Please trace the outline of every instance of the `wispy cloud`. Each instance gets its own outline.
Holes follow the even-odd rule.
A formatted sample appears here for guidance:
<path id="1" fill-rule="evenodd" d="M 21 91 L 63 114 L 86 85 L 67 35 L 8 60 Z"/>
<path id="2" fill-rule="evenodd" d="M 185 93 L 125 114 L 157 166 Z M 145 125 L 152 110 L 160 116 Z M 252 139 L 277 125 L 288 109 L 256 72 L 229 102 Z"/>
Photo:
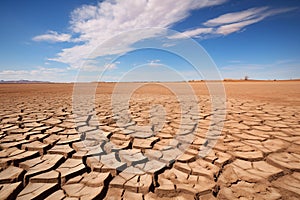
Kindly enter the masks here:
<path id="1" fill-rule="evenodd" d="M 240 22 L 229 24 L 228 24 L 218 27 L 214 33 L 216 34 L 227 35 L 236 32 L 240 31 L 243 28 L 247 26 L 258 22 L 262 20 L 262 18 L 258 18 L 256 19 L 248 20 Z"/>
<path id="2" fill-rule="evenodd" d="M 105 70 L 109 70 L 107 71 L 118 69 L 117 64 L 119 64 L 119 62 L 111 63 L 106 64 L 102 66 L 97 65 L 97 63 L 92 61 L 90 62 L 88 62 L 80 68 L 82 71 L 89 72 L 104 72 Z M 68 69 L 72 69 L 71 67 Z"/>
<path id="3" fill-rule="evenodd" d="M 158 59 L 154 60 L 149 60 L 147 64 L 145 64 L 151 67 L 153 67 L 166 66 L 164 64 L 160 63 L 160 60 Z"/>
<path id="4" fill-rule="evenodd" d="M 181 34 L 177 34 L 169 38 L 178 39 L 189 37 L 194 37 L 203 38 L 203 36 L 216 36 L 227 35 L 232 33 L 237 32 L 250 25 L 261 21 L 268 17 L 278 14 L 287 12 L 297 9 L 295 8 L 288 8 L 272 9 L 268 7 L 259 7 L 255 8 L 251 8 L 246 10 L 224 14 L 218 17 L 209 20 L 203 23 L 203 27 L 185 31 Z"/>
<path id="5" fill-rule="evenodd" d="M 71 40 L 71 36 L 70 34 L 66 34 L 64 33 L 60 34 L 54 31 L 49 31 L 45 34 L 39 35 L 32 38 L 32 40 L 36 41 L 40 41 L 55 42 L 70 42 Z"/>
<path id="6" fill-rule="evenodd" d="M 50 41 L 63 41 L 82 42 L 70 48 L 63 49 L 55 57 L 49 60 L 61 62 L 68 64 L 73 68 L 77 68 L 84 63 L 84 59 L 88 57 L 92 51 L 96 56 L 111 55 L 126 52 L 131 50 L 131 45 L 146 38 L 151 38 L 157 34 L 162 30 L 142 31 L 140 32 L 136 31 L 133 35 L 129 35 L 125 38 L 117 38 L 113 43 L 101 48 L 101 51 L 94 52 L 95 48 L 112 37 L 129 30 L 149 28 L 153 27 L 168 28 L 189 16 L 191 10 L 193 10 L 224 3 L 227 0 L 204 0 L 206 1 L 192 0 L 179 1 L 167 0 L 162 1 L 160 0 L 131 0 L 125 1 L 121 0 L 109 1 L 108 0 L 94 5 L 85 5 L 76 9 L 71 13 L 70 28 L 73 34 L 77 36 L 72 38 L 67 34 L 62 36 L 53 32 L 34 37 L 34 40 L 39 41 L 45 40 Z"/>
<path id="7" fill-rule="evenodd" d="M 261 7 L 257 8 L 252 8 L 244 11 L 226 14 L 214 19 L 208 21 L 203 25 L 214 26 L 219 26 L 216 31 L 217 34 L 226 35 L 242 30 L 245 27 L 252 24 L 259 22 L 263 20 L 267 17 L 286 12 L 296 9 L 294 8 L 287 8 L 275 9 L 271 9 L 267 7 Z"/>
<path id="8" fill-rule="evenodd" d="M 175 24 L 187 18 L 192 10 L 223 4 L 227 0 L 184 0 L 186 1 L 160 0 L 106 0 L 94 5 L 84 5 L 76 9 L 71 13 L 70 26 L 70 34 L 51 31 L 46 32 L 45 34 L 36 36 L 32 39 L 35 41 L 60 42 L 72 42 L 71 47 L 64 48 L 55 56 L 48 60 L 64 63 L 70 66 L 67 70 L 77 69 L 80 68 L 86 72 L 101 71 L 105 69 L 117 69 L 117 63 L 109 64 L 102 63 L 98 65 L 90 59 L 102 56 L 107 56 L 124 53 L 132 50 L 132 45 L 145 39 L 153 37 L 161 32 L 161 29 L 146 31 L 144 29 L 155 27 L 164 28 L 170 28 Z M 259 7 L 235 12 L 227 13 L 202 23 L 200 27 L 193 29 L 186 30 L 181 34 L 175 34 L 168 39 L 175 39 L 168 41 L 163 45 L 166 47 L 176 45 L 176 39 L 182 39 L 188 37 L 204 38 L 223 36 L 243 30 L 248 26 L 259 22 L 270 16 L 291 11 L 296 8 L 283 8 L 275 9 L 268 7 Z M 128 32 L 128 30 L 136 30 L 125 37 L 114 37 L 120 34 Z M 162 65 L 160 62 L 148 62 L 149 66 Z M 101 44 L 106 44 L 101 46 L 101 49 L 96 48 Z M 41 70 L 44 75 L 49 72 Z M 29 74 L 33 71 L 28 71 L 24 74 Z M 15 74 L 24 72 L 16 71 Z M 114 40 L 108 40 L 113 37 Z"/>
<path id="9" fill-rule="evenodd" d="M 0 79 L 7 80 L 18 80 L 25 79 L 29 80 L 48 81 L 69 81 L 75 78 L 66 77 L 67 73 L 66 74 L 67 70 L 66 69 L 56 68 L 47 68 L 38 66 L 31 70 L 4 70 L 0 71 Z"/>
<path id="10" fill-rule="evenodd" d="M 189 30 L 182 33 L 180 33 L 170 36 L 169 39 L 181 39 L 191 37 L 201 37 L 203 35 L 211 33 L 214 31 L 213 28 L 196 28 L 198 29 Z"/>
<path id="11" fill-rule="evenodd" d="M 207 22 L 203 23 L 203 25 L 210 26 L 218 26 L 226 24 L 230 24 L 243 21 L 259 18 L 268 8 L 269 7 L 260 7 L 256 8 L 252 8 L 242 11 L 230 13 L 225 14 L 213 19 L 208 20 Z"/>

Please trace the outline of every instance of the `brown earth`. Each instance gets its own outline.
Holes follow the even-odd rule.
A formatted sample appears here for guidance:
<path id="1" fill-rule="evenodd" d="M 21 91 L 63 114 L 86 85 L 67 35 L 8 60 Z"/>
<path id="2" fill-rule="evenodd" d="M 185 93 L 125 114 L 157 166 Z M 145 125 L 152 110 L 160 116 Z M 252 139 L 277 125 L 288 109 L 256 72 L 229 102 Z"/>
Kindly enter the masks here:
<path id="1" fill-rule="evenodd" d="M 89 84 L 79 85 L 80 93 L 73 94 L 74 84 L 0 84 L 0 199 L 126 199 L 300 199 L 300 81 L 225 81 L 224 86 L 226 97 L 226 105 L 219 93 L 211 100 L 205 82 L 189 82 L 197 98 L 185 88 L 183 83 L 149 83 L 141 86 L 130 95 L 129 108 L 123 102 L 127 95 L 127 89 L 133 86 L 140 86 L 136 83 L 99 83 L 94 101 L 88 98 Z M 225 107 L 213 107 L 214 100 Z M 223 82 L 210 82 L 212 88 Z M 120 91 L 114 90 L 118 86 Z"/>

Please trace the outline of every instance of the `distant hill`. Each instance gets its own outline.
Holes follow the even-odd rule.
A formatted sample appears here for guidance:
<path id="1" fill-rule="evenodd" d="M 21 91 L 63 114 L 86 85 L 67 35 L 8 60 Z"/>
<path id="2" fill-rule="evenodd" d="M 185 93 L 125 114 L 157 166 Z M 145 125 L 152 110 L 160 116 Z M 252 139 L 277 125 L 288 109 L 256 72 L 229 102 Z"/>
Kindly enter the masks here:
<path id="1" fill-rule="evenodd" d="M 0 80 L 0 84 L 11 83 L 20 83 L 24 84 L 29 83 L 52 83 L 48 81 L 37 81 L 23 80 L 11 80 L 7 81 L 3 80 Z"/>

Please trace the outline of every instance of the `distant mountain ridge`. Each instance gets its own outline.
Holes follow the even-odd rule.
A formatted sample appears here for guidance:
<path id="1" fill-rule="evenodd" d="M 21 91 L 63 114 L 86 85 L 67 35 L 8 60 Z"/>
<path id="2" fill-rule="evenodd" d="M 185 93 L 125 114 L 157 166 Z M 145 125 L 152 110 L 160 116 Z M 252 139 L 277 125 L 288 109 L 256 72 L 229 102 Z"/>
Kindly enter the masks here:
<path id="1" fill-rule="evenodd" d="M 6 81 L 4 80 L 0 80 L 0 84 L 5 83 L 53 83 L 49 81 L 38 81 L 32 80 L 34 81 L 26 80 L 10 80 Z"/>

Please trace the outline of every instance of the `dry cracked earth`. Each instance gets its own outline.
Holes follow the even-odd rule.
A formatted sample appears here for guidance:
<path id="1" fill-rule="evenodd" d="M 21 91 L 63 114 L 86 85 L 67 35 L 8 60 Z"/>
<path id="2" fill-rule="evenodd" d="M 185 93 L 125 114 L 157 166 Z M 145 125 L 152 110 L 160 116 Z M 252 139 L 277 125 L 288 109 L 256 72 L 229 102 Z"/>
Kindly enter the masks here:
<path id="1" fill-rule="evenodd" d="M 179 102 L 177 96 L 164 87 L 156 84 L 149 84 L 135 91 L 130 99 L 128 112 L 132 118 L 121 125 L 116 123 L 121 117 L 112 109 L 111 96 L 114 83 L 104 83 L 97 88 L 95 106 L 90 111 L 78 113 L 74 112 L 72 101 L 73 84 L 0 84 L 1 111 L 0 116 L 0 199 L 134 199 L 138 200 L 165 199 L 300 199 L 300 99 L 299 82 L 276 82 L 238 83 L 225 83 L 226 93 L 226 115 L 224 119 L 220 118 L 215 124 L 210 124 L 213 116 L 211 101 L 204 83 L 191 83 L 198 98 L 196 103 L 186 94 L 184 104 Z M 205 157 L 199 157 L 201 147 L 212 149 Z M 216 129 L 221 131 L 220 136 L 215 135 L 206 133 Z M 88 103 L 83 99 L 77 106 L 85 107 Z M 195 112 L 195 104 L 199 112 Z M 217 124 L 224 125 L 221 129 Z"/>

